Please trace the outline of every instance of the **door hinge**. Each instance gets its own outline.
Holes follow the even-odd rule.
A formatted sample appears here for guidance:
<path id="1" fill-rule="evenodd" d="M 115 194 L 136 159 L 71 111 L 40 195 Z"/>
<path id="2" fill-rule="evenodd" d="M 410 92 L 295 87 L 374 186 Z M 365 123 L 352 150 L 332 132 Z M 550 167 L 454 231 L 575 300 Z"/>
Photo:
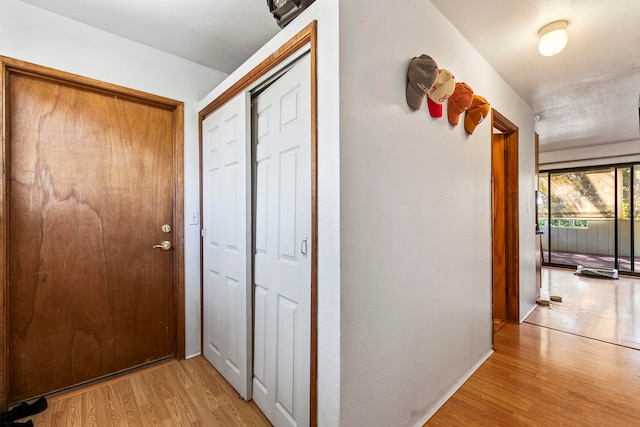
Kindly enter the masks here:
<path id="1" fill-rule="evenodd" d="M 201 237 L 204 238 L 206 237 L 206 230 L 207 229 L 203 228 L 201 230 Z"/>

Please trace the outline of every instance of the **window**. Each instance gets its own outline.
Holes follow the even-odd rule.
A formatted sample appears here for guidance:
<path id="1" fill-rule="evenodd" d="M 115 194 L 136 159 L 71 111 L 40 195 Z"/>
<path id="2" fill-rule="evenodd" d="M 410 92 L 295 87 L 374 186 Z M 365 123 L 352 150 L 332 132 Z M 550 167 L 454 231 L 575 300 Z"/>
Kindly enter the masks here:
<path id="1" fill-rule="evenodd" d="M 557 170 L 541 172 L 539 176 L 539 188 L 537 201 L 539 226 L 542 232 L 543 264 L 575 266 L 579 264 L 600 267 L 616 268 L 622 271 L 640 274 L 640 163 L 591 168 Z"/>

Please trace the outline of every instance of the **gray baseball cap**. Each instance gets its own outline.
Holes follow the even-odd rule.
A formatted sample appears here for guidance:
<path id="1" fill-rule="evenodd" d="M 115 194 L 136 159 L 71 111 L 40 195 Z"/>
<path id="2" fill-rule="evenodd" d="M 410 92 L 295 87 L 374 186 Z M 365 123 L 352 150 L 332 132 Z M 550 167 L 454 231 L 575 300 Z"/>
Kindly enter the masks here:
<path id="1" fill-rule="evenodd" d="M 429 56 L 424 54 L 418 57 L 414 57 L 410 62 L 407 74 L 408 80 L 406 95 L 407 103 L 415 110 L 419 110 L 424 98 L 428 93 L 435 82 L 439 72 L 438 64 Z"/>

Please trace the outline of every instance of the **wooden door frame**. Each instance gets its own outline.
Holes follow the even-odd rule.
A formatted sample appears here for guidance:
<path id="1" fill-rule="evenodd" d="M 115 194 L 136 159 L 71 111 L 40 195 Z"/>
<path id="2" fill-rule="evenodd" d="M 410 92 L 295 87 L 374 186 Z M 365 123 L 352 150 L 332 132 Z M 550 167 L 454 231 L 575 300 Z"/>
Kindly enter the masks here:
<path id="1" fill-rule="evenodd" d="M 519 323 L 520 302 L 519 297 L 519 211 L 519 145 L 519 131 L 517 126 L 496 110 L 492 108 L 492 129 L 496 129 L 504 134 L 506 156 L 505 169 L 506 190 L 505 195 L 506 202 L 505 227 L 505 243 L 506 247 L 505 266 L 506 290 L 506 307 L 507 321 Z"/>
<path id="2" fill-rule="evenodd" d="M 540 294 L 542 285 L 542 242 L 543 234 L 541 234 L 539 223 L 538 208 L 539 180 L 539 135 L 535 132 L 535 172 L 534 176 L 535 182 L 535 192 L 536 198 L 534 206 L 535 211 L 536 241 L 536 247 L 535 254 L 536 258 L 535 262 L 536 278 L 536 299 L 540 298 Z"/>
<path id="3" fill-rule="evenodd" d="M 230 100 L 243 91 L 250 89 L 257 83 L 259 79 L 275 69 L 306 45 L 310 45 L 311 73 L 311 218 L 311 264 L 310 327 L 310 426 L 317 426 L 317 343 L 318 291 L 317 287 L 318 265 L 317 248 L 318 244 L 317 195 L 317 67 L 316 59 L 317 43 L 317 21 L 313 21 L 226 90 L 199 112 L 200 186 L 200 223 L 202 224 L 203 201 L 202 186 L 203 175 L 202 124 L 206 117 Z M 203 273 L 201 268 L 201 307 L 203 307 Z M 203 243 L 201 238 L 201 266 L 203 265 Z M 201 309 L 201 323 L 204 316 Z M 201 335 L 201 347 L 204 341 Z"/>
<path id="4" fill-rule="evenodd" d="M 2 134 L 2 142 L 0 148 L 2 167 L 0 179 L 0 361 L 0 412 L 7 409 L 8 376 L 8 297 L 8 240 L 9 234 L 7 217 L 8 209 L 8 192 L 10 183 L 9 158 L 8 147 L 10 135 L 9 116 L 9 75 L 14 74 L 29 75 L 66 85 L 167 109 L 173 112 L 173 127 L 174 150 L 173 217 L 174 231 L 173 253 L 175 309 L 176 341 L 175 357 L 183 360 L 185 356 L 185 313 L 184 290 L 184 204 L 183 199 L 184 177 L 184 106 L 183 102 L 151 94 L 96 80 L 11 58 L 0 56 L 0 127 Z"/>

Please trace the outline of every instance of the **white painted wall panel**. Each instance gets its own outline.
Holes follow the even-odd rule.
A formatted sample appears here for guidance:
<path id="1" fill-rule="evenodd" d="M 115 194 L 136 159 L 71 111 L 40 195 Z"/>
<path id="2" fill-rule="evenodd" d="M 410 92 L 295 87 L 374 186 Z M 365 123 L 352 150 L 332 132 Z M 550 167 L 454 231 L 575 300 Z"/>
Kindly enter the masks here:
<path id="1" fill-rule="evenodd" d="M 588 229 L 583 229 L 581 230 L 576 230 L 576 241 L 577 239 L 576 251 L 582 253 L 586 253 L 588 246 Z"/>
<path id="2" fill-rule="evenodd" d="M 524 316 L 535 304 L 535 254 L 534 145 L 533 112 L 428 0 L 404 0 L 401 6 L 363 0 L 340 1 L 341 161 L 341 292 L 342 372 L 341 426 L 418 426 L 444 396 L 475 364 L 491 351 L 491 128 L 487 120 L 469 137 L 462 126 L 452 127 L 445 118 L 431 118 L 424 103 L 421 111 L 413 111 L 405 101 L 407 67 L 411 58 L 425 52 L 489 102 L 520 129 L 520 252 L 521 312 Z"/>
<path id="3" fill-rule="evenodd" d="M 266 342 L 266 328 L 267 304 L 268 290 L 260 286 L 255 286 L 254 303 L 254 363 L 253 367 L 254 371 L 254 385 L 261 387 L 263 393 L 266 393 L 265 380 L 266 370 L 265 372 Z"/>
<path id="4" fill-rule="evenodd" d="M 238 194 L 238 162 L 225 165 L 224 170 L 225 177 L 224 182 L 226 190 L 224 198 L 225 202 L 223 206 L 224 214 L 224 228 L 226 248 L 229 251 L 237 252 L 238 246 L 238 224 L 237 222 L 239 197 L 246 197 Z"/>
<path id="5" fill-rule="evenodd" d="M 558 249 L 561 251 L 565 252 L 569 250 L 568 245 L 567 229 L 565 228 L 558 228 L 557 231 L 558 235 L 557 237 Z"/>
<path id="6" fill-rule="evenodd" d="M 609 226 L 608 243 L 608 249 L 609 253 L 615 253 L 615 224 L 612 220 L 608 225 Z"/>
<path id="7" fill-rule="evenodd" d="M 221 352 L 223 332 L 222 334 L 222 328 L 224 324 L 224 319 L 221 311 L 210 310 L 206 313 L 206 321 L 212 325 L 216 325 L 216 327 L 212 328 L 212 332 L 210 335 L 210 339 L 204 344 L 209 346 L 214 353 L 219 356 Z M 205 293 L 210 292 L 214 293 L 214 298 L 218 299 L 222 298 L 223 292 L 222 293 L 223 286 L 222 286 L 220 274 L 211 270 L 207 273 L 209 278 L 205 277 Z"/>
<path id="8" fill-rule="evenodd" d="M 588 231 L 588 242 L 587 240 L 588 253 L 597 253 L 598 249 L 598 240 L 599 228 L 597 223 L 590 223 Z M 553 241 L 552 244 L 553 246 Z"/>
<path id="9" fill-rule="evenodd" d="M 263 255 L 268 254 L 267 235 L 267 208 L 269 200 L 269 194 L 267 190 L 269 187 L 269 158 L 258 160 L 256 170 L 256 200 L 255 227 L 256 231 L 255 240 L 256 252 Z"/>
<path id="10" fill-rule="evenodd" d="M 552 239 L 552 250 L 591 254 L 609 255 L 613 256 L 615 252 L 615 226 L 614 219 L 601 219 L 597 220 L 588 220 L 588 228 L 552 227 L 551 233 Z M 618 224 L 619 242 L 619 246 L 618 251 L 620 256 L 629 256 L 631 252 L 630 233 L 630 221 L 626 220 L 619 220 Z M 637 237 L 640 232 L 640 225 L 636 224 L 635 233 Z M 640 245 L 638 241 L 636 236 L 636 245 Z M 545 249 L 546 247 L 546 237 L 545 239 Z"/>
<path id="11" fill-rule="evenodd" d="M 295 337 L 297 310 L 297 303 L 279 295 L 277 299 L 277 309 L 278 313 L 277 318 L 277 359 L 276 382 L 277 391 L 276 405 L 286 417 L 295 419 L 294 409 L 295 387 L 294 378 L 295 356 Z"/>
<path id="12" fill-rule="evenodd" d="M 239 282 L 227 276 L 225 289 L 226 309 L 227 315 L 225 325 L 226 331 L 225 335 L 226 339 L 227 357 L 225 361 L 236 373 L 240 373 L 239 364 L 238 344 L 240 332 L 238 326 L 238 320 L 239 316 L 244 316 L 244 313 L 238 313 L 239 295 Z"/>
<path id="13" fill-rule="evenodd" d="M 296 196 L 296 162 L 297 164 L 296 150 L 281 154 L 280 163 L 280 185 L 278 215 L 279 227 L 278 231 L 279 257 L 295 262 L 296 260 L 296 220 L 295 216 Z"/>
<path id="14" fill-rule="evenodd" d="M 575 232 L 567 232 L 567 250 L 570 252 L 576 252 L 577 250 L 577 233 Z"/>

